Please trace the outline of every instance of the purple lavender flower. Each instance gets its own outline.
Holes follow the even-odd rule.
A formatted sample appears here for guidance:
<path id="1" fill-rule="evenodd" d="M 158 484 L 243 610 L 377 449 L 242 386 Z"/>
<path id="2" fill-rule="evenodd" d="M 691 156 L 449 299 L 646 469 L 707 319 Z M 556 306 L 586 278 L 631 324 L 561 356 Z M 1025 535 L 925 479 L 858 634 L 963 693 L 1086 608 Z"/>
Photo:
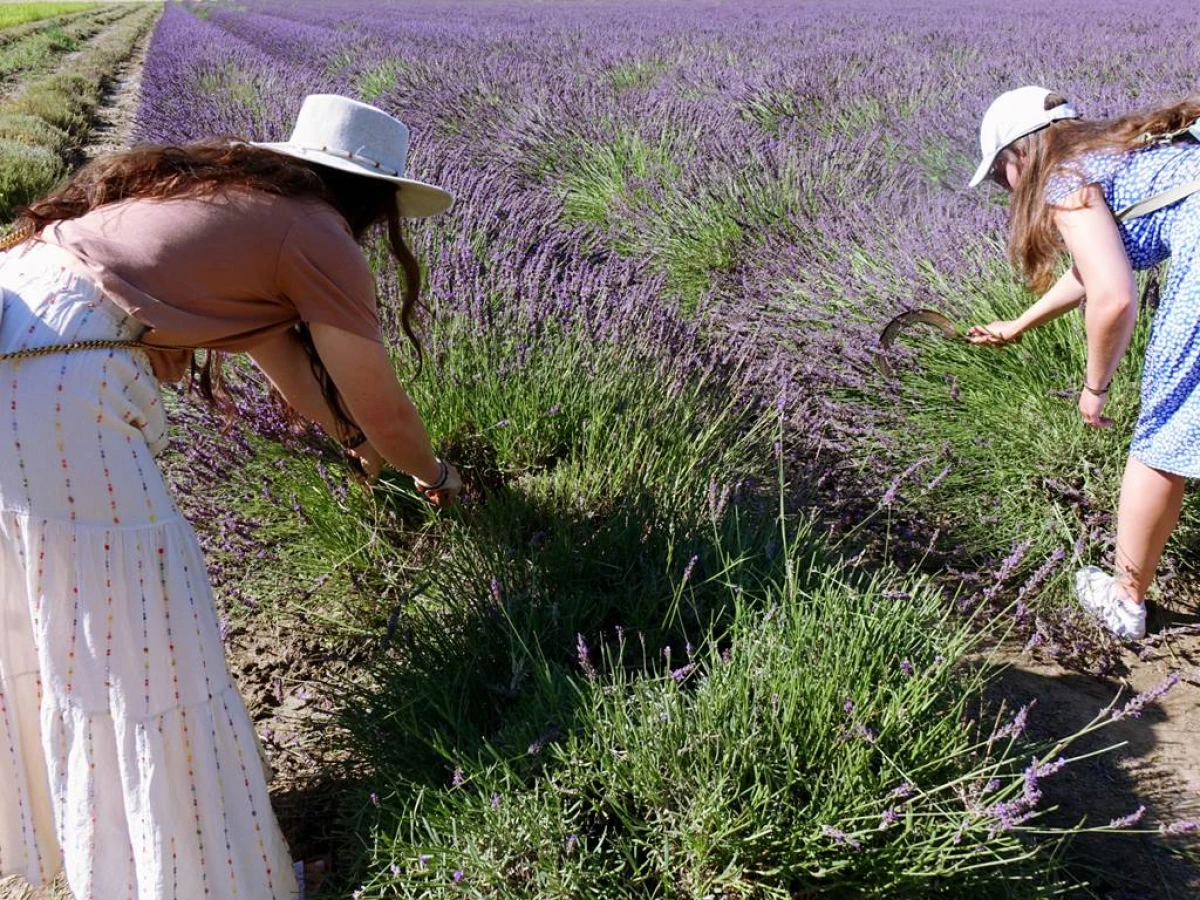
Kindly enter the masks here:
<path id="1" fill-rule="evenodd" d="M 1022 706 L 1010 721 L 1005 725 L 997 730 L 992 736 L 992 740 L 1007 738 L 1018 739 L 1024 732 L 1027 726 L 1028 713 L 1036 703 L 1036 699 L 1027 704 Z"/>
<path id="2" fill-rule="evenodd" d="M 1146 811 L 1146 807 L 1142 805 L 1131 814 L 1111 820 L 1109 824 L 1109 828 L 1122 829 L 1132 827 L 1140 822 Z"/>
<path id="3" fill-rule="evenodd" d="M 590 650 L 581 633 L 577 633 L 577 658 L 581 668 L 589 680 L 596 680 L 598 673 L 590 659 Z"/>
<path id="4" fill-rule="evenodd" d="M 831 839 L 835 842 L 842 845 L 847 846 L 854 850 L 860 850 L 862 846 L 860 842 L 843 831 L 829 825 L 823 825 L 821 831 L 822 835 Z"/>
<path id="5" fill-rule="evenodd" d="M 1184 820 L 1173 823 L 1167 824 L 1160 827 L 1160 832 L 1165 835 L 1171 835 L 1175 836 L 1200 832 L 1200 821 L 1194 820 Z"/>
<path id="6" fill-rule="evenodd" d="M 1178 672 L 1172 672 L 1164 681 L 1157 686 L 1132 698 L 1124 707 L 1112 713 L 1111 718 L 1114 722 L 1128 717 L 1135 718 L 1140 717 L 1146 706 L 1158 700 L 1180 681 Z"/>
<path id="7" fill-rule="evenodd" d="M 682 578 L 682 583 L 685 584 L 689 582 L 691 578 L 698 559 L 698 555 L 693 555 L 689 560 L 684 570 Z"/>

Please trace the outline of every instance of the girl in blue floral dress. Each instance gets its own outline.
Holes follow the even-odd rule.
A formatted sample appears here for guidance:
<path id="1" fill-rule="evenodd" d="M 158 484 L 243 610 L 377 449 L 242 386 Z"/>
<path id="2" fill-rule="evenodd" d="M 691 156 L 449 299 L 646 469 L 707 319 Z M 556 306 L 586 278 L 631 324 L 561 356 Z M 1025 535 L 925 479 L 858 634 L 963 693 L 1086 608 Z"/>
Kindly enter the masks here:
<path id="1" fill-rule="evenodd" d="M 1185 477 L 1200 477 L 1200 145 L 1190 127 L 1200 119 L 1200 98 L 1109 120 L 1083 121 L 1063 97 L 1039 87 L 1024 87 L 1001 95 L 988 109 L 981 128 L 982 161 L 970 185 L 989 179 L 1012 192 L 1009 255 L 1042 297 L 1017 319 L 973 327 L 967 334 L 978 344 L 1003 344 L 1073 308 L 1086 297 L 1087 364 L 1077 406 L 1084 423 L 1096 428 L 1113 424 L 1102 414 L 1110 381 L 1131 339 L 1138 308 L 1133 270 L 1172 260 L 1152 327 L 1141 381 L 1141 407 L 1122 484 L 1118 513 L 1115 574 L 1091 566 L 1077 572 L 1075 586 L 1081 604 L 1117 636 L 1140 639 L 1145 633 L 1145 599 L 1166 542 L 1179 520 Z M 1064 249 L 1071 257 L 1071 267 L 1054 282 L 1053 271 Z M 1152 211 L 1129 209 L 1151 197 L 1165 204 Z"/>

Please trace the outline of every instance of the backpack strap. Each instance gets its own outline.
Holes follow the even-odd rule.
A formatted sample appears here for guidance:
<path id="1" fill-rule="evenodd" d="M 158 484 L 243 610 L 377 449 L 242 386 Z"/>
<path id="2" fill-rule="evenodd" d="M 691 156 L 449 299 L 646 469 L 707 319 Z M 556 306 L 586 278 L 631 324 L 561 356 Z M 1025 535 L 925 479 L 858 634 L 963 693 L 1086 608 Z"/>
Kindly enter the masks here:
<path id="1" fill-rule="evenodd" d="M 1200 180 L 1183 183 L 1170 190 L 1157 194 L 1130 205 L 1114 214 L 1118 221 L 1123 221 L 1146 215 L 1173 204 L 1195 193 L 1200 192 Z"/>
<path id="2" fill-rule="evenodd" d="M 1174 131 L 1159 134 L 1147 133 L 1141 135 L 1135 140 L 1135 144 L 1167 144 L 1181 138 L 1187 137 L 1200 142 L 1200 117 L 1191 123 Z"/>
<path id="3" fill-rule="evenodd" d="M 1116 220 L 1122 221 L 1146 215 L 1173 204 L 1195 193 L 1200 192 L 1200 180 L 1184 183 L 1164 192 L 1152 196 L 1130 205 L 1115 213 Z M 1200 143 L 1200 117 L 1194 122 L 1175 131 L 1157 135 L 1147 133 L 1140 136 L 1136 143 L 1141 144 L 1166 144 L 1185 137 Z"/>

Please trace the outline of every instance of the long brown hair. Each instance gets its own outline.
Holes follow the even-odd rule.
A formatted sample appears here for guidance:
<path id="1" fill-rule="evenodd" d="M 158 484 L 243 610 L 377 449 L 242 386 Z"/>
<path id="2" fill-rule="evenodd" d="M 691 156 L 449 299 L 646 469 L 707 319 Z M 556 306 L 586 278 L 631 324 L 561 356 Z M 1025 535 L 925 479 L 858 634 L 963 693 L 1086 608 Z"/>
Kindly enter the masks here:
<path id="1" fill-rule="evenodd" d="M 384 180 L 362 176 L 314 164 L 252 146 L 240 139 L 219 139 L 182 146 L 145 145 L 100 157 L 78 169 L 68 181 L 45 197 L 22 209 L 17 226 L 28 225 L 36 231 L 53 222 L 76 218 L 100 206 L 127 199 L 177 197 L 202 194 L 225 188 L 242 188 L 291 197 L 316 197 L 332 205 L 346 220 L 356 241 L 361 243 L 371 228 L 385 222 L 390 248 L 404 274 L 403 299 L 399 323 L 421 362 L 422 348 L 411 321 L 420 303 L 420 268 L 402 236 L 395 186 Z M 306 324 L 295 327 L 326 399 L 344 433 L 335 437 L 343 440 L 357 430 L 337 389 L 320 360 Z M 224 405 L 221 354 L 209 349 L 202 367 L 193 362 L 192 377 L 204 397 L 219 408 Z"/>
<path id="2" fill-rule="evenodd" d="M 1040 293 L 1049 288 L 1053 281 L 1057 261 L 1065 248 L 1052 220 L 1055 207 L 1044 200 L 1048 181 L 1052 175 L 1078 173 L 1076 162 L 1086 152 L 1107 150 L 1126 152 L 1142 146 L 1146 135 L 1164 134 L 1184 128 L 1200 116 L 1200 98 L 1190 98 L 1172 105 L 1136 112 L 1115 118 L 1096 120 L 1062 119 L 1009 145 L 1001 153 L 1023 156 L 1022 174 L 1013 192 L 1009 226 L 1009 254 L 1013 264 L 1023 272 L 1031 290 Z M 1045 101 L 1046 111 L 1068 102 L 1062 95 L 1051 94 Z"/>

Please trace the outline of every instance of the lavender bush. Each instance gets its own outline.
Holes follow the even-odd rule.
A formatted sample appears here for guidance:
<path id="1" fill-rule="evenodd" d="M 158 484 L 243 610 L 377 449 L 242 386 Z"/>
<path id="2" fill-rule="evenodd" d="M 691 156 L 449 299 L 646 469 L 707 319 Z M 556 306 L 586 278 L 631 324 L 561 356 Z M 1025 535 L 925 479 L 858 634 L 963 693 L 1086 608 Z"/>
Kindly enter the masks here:
<path id="1" fill-rule="evenodd" d="M 290 435 L 251 389 L 239 397 L 240 426 L 220 452 L 193 440 L 175 462 L 190 510 L 201 520 L 232 615 L 283 614 L 290 603 L 331 620 L 330 635 L 368 635 L 378 655 L 363 683 L 340 690 L 342 737 L 374 774 L 347 804 L 347 847 L 375 847 L 346 868 L 364 896 L 507 896 L 665 891 L 729 897 L 829 891 L 847 896 L 1047 895 L 1069 889 L 1053 849 L 1019 830 L 1039 808 L 1037 779 L 1057 772 L 1057 757 L 1015 742 L 1001 747 L 960 720 L 979 684 L 954 673 L 968 641 L 960 615 L 1014 609 L 1010 622 L 1067 661 L 1096 662 L 1097 643 L 1050 615 L 1069 565 L 1103 556 L 1125 434 L 1084 432 L 1062 392 L 1077 381 L 1083 349 L 1069 319 L 1001 354 L 905 338 L 887 380 L 874 368 L 877 329 L 899 309 L 930 305 L 964 321 L 1011 313 L 1028 300 L 1002 262 L 1003 197 L 966 190 L 980 114 L 995 93 L 1023 82 L 1063 89 L 1091 116 L 1181 95 L 1193 88 L 1176 49 L 1200 36 L 1190 11 L 1163 0 L 1129 8 L 1088 3 L 894 7 L 875 2 L 531 5 L 443 0 L 417 6 L 259 1 L 168 5 L 150 51 L 136 135 L 179 142 L 216 134 L 281 140 L 306 92 L 338 90 L 398 112 L 414 130 L 410 172 L 456 193 L 454 210 L 409 232 L 426 272 L 428 363 L 419 377 L 402 351 L 396 362 L 445 454 L 465 464 L 469 505 L 451 516 L 431 516 L 396 478 L 370 496 L 346 489 L 328 443 Z M 952 592 L 855 574 L 923 559 Z M 385 322 L 397 347 L 395 275 L 378 245 L 373 249 Z M 1128 428 L 1137 364 L 1127 365 L 1114 409 Z M 780 538 L 811 518 L 822 528 L 793 547 Z M 189 428 L 219 433 L 201 410 L 184 406 Z M 688 747 L 708 762 L 689 772 L 673 755 Z M 848 568 L 812 566 L 813 556 L 848 557 Z M 1185 550 L 1197 516 L 1190 505 L 1177 547 Z M 823 696 L 801 674 L 813 656 Z M 701 825 L 667 802 L 677 794 Z"/>

